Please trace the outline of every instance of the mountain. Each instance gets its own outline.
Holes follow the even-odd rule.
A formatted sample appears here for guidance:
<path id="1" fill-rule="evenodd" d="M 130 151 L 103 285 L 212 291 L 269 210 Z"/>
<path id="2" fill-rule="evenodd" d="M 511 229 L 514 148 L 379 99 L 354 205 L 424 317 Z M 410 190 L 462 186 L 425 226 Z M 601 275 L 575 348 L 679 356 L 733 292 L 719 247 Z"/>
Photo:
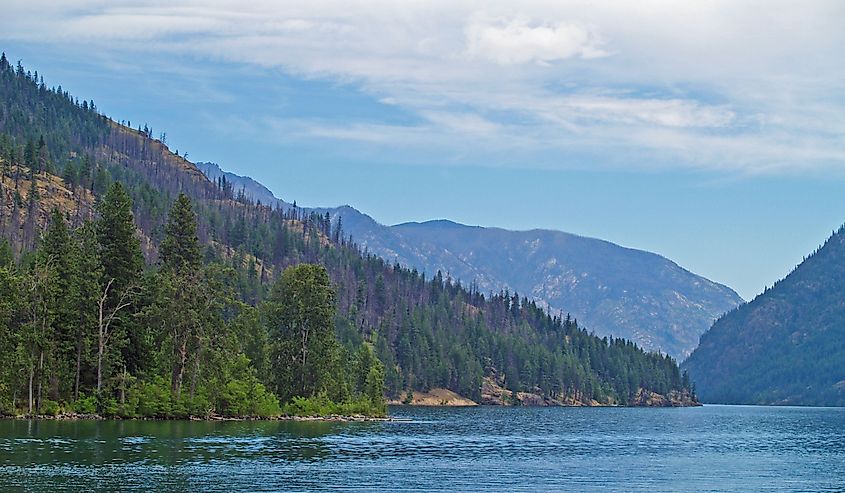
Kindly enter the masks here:
<path id="1" fill-rule="evenodd" d="M 682 358 L 694 349 L 701 334 L 708 329 L 716 318 L 744 302 L 732 289 L 694 274 L 663 257 L 649 252 L 622 247 L 606 241 L 550 230 L 513 231 L 464 225 L 445 220 L 385 226 L 348 205 L 343 207 L 307 209 L 322 214 L 329 214 L 333 221 L 340 217 L 345 231 L 359 244 L 374 254 L 433 275 L 439 271 L 452 278 L 471 283 L 483 292 L 499 292 L 505 289 L 529 297 L 554 311 L 569 313 L 596 334 L 627 338 L 649 350 L 658 350 Z M 244 187 L 248 196 L 269 204 L 275 197 L 264 187 L 250 179 L 227 173 L 227 178 L 239 188 Z M 216 165 L 211 173 L 219 173 Z"/>
<path id="2" fill-rule="evenodd" d="M 271 286 L 292 266 L 318 263 L 325 268 L 332 288 L 336 339 L 351 353 L 365 345 L 383 362 L 385 391 L 391 397 L 442 387 L 479 401 L 484 387 L 511 403 L 601 405 L 678 405 L 695 403 L 689 385 L 671 356 L 645 351 L 630 341 L 617 338 L 601 339 L 590 334 L 575 321 L 548 312 L 531 300 L 500 294 L 489 295 L 439 275 L 424 278 L 419 272 L 375 255 L 349 239 L 342 223 L 316 211 L 271 206 L 250 198 L 245 180 L 239 188 L 224 175 L 213 181 L 182 156 L 172 152 L 145 127 L 136 129 L 101 114 L 93 102 L 78 100 L 59 87 L 48 88 L 37 75 L 0 57 L 0 258 L 0 273 L 30 280 L 42 279 L 32 258 L 44 245 L 44 229 L 55 224 L 56 230 L 85 231 L 87 219 L 102 220 L 104 199 L 115 189 L 127 237 L 137 233 L 146 265 L 140 266 L 148 283 L 166 261 L 162 242 L 173 232 L 167 216 L 178 196 L 183 210 L 196 214 L 196 239 L 201 251 L 190 250 L 209 271 L 229 272 L 223 291 L 231 289 L 240 302 L 234 313 L 221 313 L 218 322 L 236 322 L 240 347 L 233 352 L 217 352 L 223 360 L 242 357 L 245 372 L 266 380 L 271 334 L 254 308 L 266 300 Z M 34 310 L 25 299 L 12 316 L 0 312 L 0 412 L 27 389 L 26 373 L 56 401 L 73 399 L 73 384 L 61 369 L 76 366 L 82 392 L 92 389 L 91 355 L 81 356 L 86 337 L 66 340 L 59 331 L 45 331 L 46 344 L 30 347 L 29 354 L 15 341 L 20 328 L 51 327 L 50 311 Z M 203 324 L 188 324 L 194 329 L 209 329 L 209 335 L 191 339 L 196 347 L 181 346 L 173 372 L 149 367 L 163 354 L 173 357 L 162 345 L 171 336 L 149 337 L 142 332 L 162 328 L 162 323 L 135 323 L 127 328 L 126 343 L 106 368 L 105 383 L 153 377 L 144 370 L 154 370 L 196 381 L 198 388 L 216 388 L 211 373 L 201 371 L 207 343 L 227 339 Z M 48 364 L 32 370 L 40 350 Z M 110 387 L 110 398 L 123 398 L 120 387 Z M 93 326 L 69 318 L 81 332 Z M 151 292 L 167 287 L 154 283 L 143 287 Z M 145 306 L 136 306 L 137 313 L 153 313 Z M 145 291 L 136 303 L 142 305 L 149 296 Z M 72 323 L 54 328 L 68 331 Z M 343 399 L 344 388 L 333 389 Z M 26 352 L 33 360 L 17 358 Z"/>
<path id="3" fill-rule="evenodd" d="M 544 302 L 554 309 L 567 311 L 596 333 L 631 339 L 646 348 L 683 356 L 693 349 L 698 337 L 716 318 L 743 301 L 731 289 L 695 275 L 667 259 L 653 253 L 621 247 L 610 242 L 550 230 L 510 231 L 502 229 L 465 226 L 447 221 L 431 221 L 423 223 L 407 223 L 391 227 L 408 244 L 433 251 L 436 246 L 444 255 L 428 257 L 427 272 L 442 270 L 459 279 L 474 279 L 483 291 L 505 288 Z"/>
<path id="4" fill-rule="evenodd" d="M 708 402 L 722 403 L 845 406 L 845 229 L 840 228 L 815 252 L 801 263 L 786 277 L 752 301 L 723 316 L 701 338 L 700 345 L 683 364 L 694 380 L 700 396 Z"/>
<path id="5" fill-rule="evenodd" d="M 263 185 L 251 178 L 224 171 L 216 163 L 208 162 L 196 162 L 196 167 L 206 175 L 211 181 L 216 183 L 220 180 L 225 180 L 225 182 L 220 182 L 220 187 L 229 186 L 236 194 L 240 193 L 253 200 L 275 208 L 287 208 L 291 205 L 274 196 L 272 192 Z"/>

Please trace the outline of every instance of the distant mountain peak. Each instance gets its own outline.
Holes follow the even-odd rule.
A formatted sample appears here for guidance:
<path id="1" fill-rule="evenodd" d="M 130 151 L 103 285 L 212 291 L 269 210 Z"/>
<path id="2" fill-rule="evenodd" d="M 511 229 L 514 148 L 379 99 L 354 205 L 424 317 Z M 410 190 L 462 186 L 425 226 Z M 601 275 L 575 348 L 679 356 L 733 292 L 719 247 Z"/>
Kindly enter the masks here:
<path id="1" fill-rule="evenodd" d="M 277 197 L 264 185 L 250 177 L 240 175 L 222 170 L 219 164 L 212 162 L 198 162 L 194 164 L 202 173 L 212 181 L 216 181 L 218 178 L 225 177 L 227 182 L 231 184 L 235 192 L 243 191 L 246 196 L 251 199 L 275 207 L 286 208 L 292 205 Z"/>
<path id="2" fill-rule="evenodd" d="M 460 223 L 447 219 L 432 219 L 434 220 L 420 221 L 422 222 L 413 221 L 397 224 L 393 226 L 397 228 L 422 226 L 426 227 L 447 228 L 482 228 L 479 226 L 473 226 Z"/>

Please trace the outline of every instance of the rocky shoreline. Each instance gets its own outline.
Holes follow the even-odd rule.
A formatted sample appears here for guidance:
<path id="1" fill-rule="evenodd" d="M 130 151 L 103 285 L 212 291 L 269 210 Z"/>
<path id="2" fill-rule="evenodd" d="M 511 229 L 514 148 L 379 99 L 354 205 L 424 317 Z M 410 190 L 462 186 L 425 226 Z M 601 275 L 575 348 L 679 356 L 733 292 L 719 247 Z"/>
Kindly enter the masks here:
<path id="1" fill-rule="evenodd" d="M 503 406 L 548 407 L 698 407 L 703 405 L 687 392 L 672 391 L 667 395 L 640 389 L 630 404 L 602 403 L 594 400 L 586 401 L 571 398 L 556 399 L 530 392 L 513 392 L 500 386 L 496 381 L 488 377 L 482 383 L 481 402 L 476 402 L 447 389 L 434 388 L 427 392 L 414 391 L 410 398 L 388 400 L 388 406 L 449 407 Z M 303 416 L 285 415 L 261 417 L 257 416 L 230 417 L 217 415 L 201 416 L 191 416 L 183 418 L 140 417 L 136 418 L 106 417 L 96 414 L 63 413 L 56 415 L 14 415 L 0 416 L 0 419 L 74 420 L 131 420 L 154 421 L 205 421 L 210 422 L 233 421 L 276 421 L 345 423 L 366 422 L 400 422 L 409 420 L 390 416 L 340 415 L 314 416 Z"/>
<path id="2" fill-rule="evenodd" d="M 505 388 L 502 383 L 491 377 L 486 377 L 482 383 L 480 402 L 476 402 L 447 389 L 436 388 L 426 392 L 415 391 L 410 396 L 389 400 L 388 405 L 398 405 L 441 407 L 504 406 L 548 407 L 696 407 L 701 405 L 690 393 L 673 391 L 665 396 L 654 392 L 641 389 L 636 394 L 631 403 L 604 403 L 593 400 L 578 399 L 571 396 L 554 398 L 543 395 L 539 389 L 534 392 L 514 392 Z"/>

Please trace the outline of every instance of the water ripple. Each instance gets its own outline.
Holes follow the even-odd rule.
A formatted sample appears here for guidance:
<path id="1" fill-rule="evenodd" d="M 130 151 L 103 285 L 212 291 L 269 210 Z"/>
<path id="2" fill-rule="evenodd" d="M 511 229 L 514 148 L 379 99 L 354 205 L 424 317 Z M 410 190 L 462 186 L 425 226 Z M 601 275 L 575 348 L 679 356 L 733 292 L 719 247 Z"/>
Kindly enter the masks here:
<path id="1" fill-rule="evenodd" d="M 326 490 L 355 491 L 643 491 L 845 491 L 845 412 L 840 409 L 771 408 L 708 406 L 694 409 L 530 409 L 496 408 L 451 409 L 397 408 L 392 411 L 408 421 L 387 423 L 185 422 L 56 422 L 0 421 L 0 491 L 25 486 L 27 491 L 303 491 Z"/>

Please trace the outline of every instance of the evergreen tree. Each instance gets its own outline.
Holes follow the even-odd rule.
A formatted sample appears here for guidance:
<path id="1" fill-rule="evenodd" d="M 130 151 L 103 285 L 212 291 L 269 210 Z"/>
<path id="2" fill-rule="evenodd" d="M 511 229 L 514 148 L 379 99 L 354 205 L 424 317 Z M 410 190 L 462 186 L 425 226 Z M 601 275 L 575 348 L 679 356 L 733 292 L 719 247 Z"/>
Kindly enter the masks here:
<path id="1" fill-rule="evenodd" d="M 116 181 L 108 190 L 98 208 L 101 217 L 97 223 L 97 231 L 105 280 L 113 280 L 115 293 L 122 292 L 129 286 L 138 282 L 143 266 L 143 259 L 134 221 L 130 197 L 121 183 Z"/>
<path id="2" fill-rule="evenodd" d="M 157 301 L 161 320 L 166 328 L 171 347 L 170 367 L 171 371 L 171 392 L 176 400 L 180 399 L 185 376 L 192 351 L 196 351 L 203 319 L 208 313 L 203 313 L 203 290 L 201 284 L 200 253 L 196 229 L 196 218 L 192 210 L 191 203 L 187 196 L 180 194 L 170 210 L 161 249 L 162 271 L 158 276 L 160 286 Z"/>
<path id="3" fill-rule="evenodd" d="M 197 235 L 197 227 L 196 216 L 193 211 L 190 199 L 184 194 L 179 194 L 168 215 L 168 222 L 165 228 L 165 237 L 161 244 L 160 253 L 162 263 L 164 268 L 175 273 L 186 274 L 199 271 L 201 264 L 201 256 L 199 242 Z"/>
<path id="4" fill-rule="evenodd" d="M 18 356 L 20 332 L 18 326 L 21 307 L 20 295 L 21 291 L 20 281 L 18 276 L 9 265 L 0 265 L 0 414 L 12 414 L 17 406 L 15 401 L 16 389 L 19 384 L 19 375 L 22 368 Z"/>
<path id="5" fill-rule="evenodd" d="M 51 265 L 49 282 L 48 303 L 54 327 L 51 361 L 54 374 L 51 383 L 53 398 L 58 399 L 60 395 L 66 395 L 72 385 L 68 377 L 73 374 L 75 330 L 78 322 L 77 311 L 80 305 L 79 272 L 73 253 L 75 249 L 64 218 L 57 208 L 52 210 L 50 222 L 42 240 L 38 253 L 42 257 L 41 264 Z"/>
<path id="6" fill-rule="evenodd" d="M 74 262 L 78 270 L 77 284 L 78 300 L 75 313 L 75 332 L 73 336 L 75 347 L 73 393 L 73 399 L 79 398 L 82 385 L 89 382 L 83 382 L 83 372 L 94 366 L 95 356 L 92 352 L 98 324 L 98 307 L 99 295 L 102 291 L 103 270 L 98 251 L 98 242 L 96 228 L 90 221 L 86 221 L 74 233 Z"/>
<path id="7" fill-rule="evenodd" d="M 3 238 L 4 239 L 0 239 L 0 267 L 7 267 L 11 266 L 14 260 L 13 252 L 10 244 L 7 239 Z"/>
<path id="8" fill-rule="evenodd" d="M 140 288 L 140 277 L 144 263 L 131 205 L 131 200 L 126 190 L 121 183 L 116 182 L 108 190 L 98 208 L 100 216 L 96 226 L 103 275 L 101 292 L 103 317 L 115 316 L 109 327 L 113 339 L 123 348 L 121 358 L 131 374 L 141 368 L 147 350 L 145 332 L 144 328 L 132 323 L 131 314 L 136 312 L 131 300 Z M 118 362 L 114 362 L 114 366 L 119 366 Z"/>
<path id="9" fill-rule="evenodd" d="M 284 403 L 293 396 L 310 397 L 331 388 L 331 364 L 336 358 L 337 345 L 334 336 L 334 294 L 325 268 L 319 265 L 301 264 L 287 269 L 273 287 L 268 302 L 267 313 L 273 347 L 271 363 L 275 380 L 275 392 Z"/>

